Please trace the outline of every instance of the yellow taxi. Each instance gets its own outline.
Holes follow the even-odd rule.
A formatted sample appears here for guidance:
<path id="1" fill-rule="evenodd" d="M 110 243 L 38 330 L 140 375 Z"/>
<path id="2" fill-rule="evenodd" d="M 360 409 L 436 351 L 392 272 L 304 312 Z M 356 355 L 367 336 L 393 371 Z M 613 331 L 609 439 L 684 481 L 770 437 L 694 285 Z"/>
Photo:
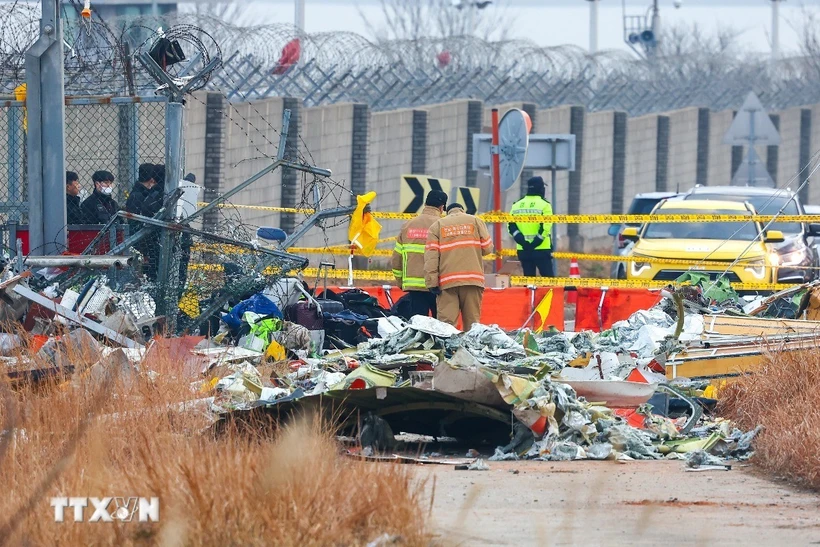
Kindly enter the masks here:
<path id="1" fill-rule="evenodd" d="M 768 230 L 761 238 L 762 227 L 759 223 L 750 221 L 733 222 L 651 222 L 639 227 L 629 227 L 624 230 L 623 237 L 635 241 L 626 270 L 628 279 L 637 279 L 673 281 L 686 272 L 706 274 L 714 280 L 725 271 L 728 281 L 746 283 L 768 283 L 777 281 L 778 256 L 766 244 L 783 242 L 784 236 L 780 231 Z M 746 202 L 668 199 L 659 203 L 653 211 L 652 215 L 709 215 L 713 214 L 747 216 L 755 214 L 754 208 Z"/>

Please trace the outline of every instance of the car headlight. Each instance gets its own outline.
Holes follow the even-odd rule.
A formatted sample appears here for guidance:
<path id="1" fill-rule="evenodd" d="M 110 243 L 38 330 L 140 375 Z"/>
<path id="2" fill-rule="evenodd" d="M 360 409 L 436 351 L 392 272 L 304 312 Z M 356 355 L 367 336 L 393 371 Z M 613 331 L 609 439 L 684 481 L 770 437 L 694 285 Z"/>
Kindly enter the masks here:
<path id="1" fill-rule="evenodd" d="M 643 272 L 651 267 L 651 264 L 648 262 L 644 262 L 636 260 L 631 262 L 631 274 L 634 276 L 639 276 Z"/>
<path id="2" fill-rule="evenodd" d="M 751 261 L 744 266 L 744 270 L 752 274 L 755 278 L 762 279 L 765 277 L 766 269 L 766 262 L 760 258 L 759 260 Z M 776 261 L 774 264 L 776 265 Z"/>
<path id="3" fill-rule="evenodd" d="M 779 265 L 786 266 L 800 265 L 805 260 L 806 256 L 806 250 L 803 248 L 797 250 L 783 254 L 778 257 L 779 261 Z"/>

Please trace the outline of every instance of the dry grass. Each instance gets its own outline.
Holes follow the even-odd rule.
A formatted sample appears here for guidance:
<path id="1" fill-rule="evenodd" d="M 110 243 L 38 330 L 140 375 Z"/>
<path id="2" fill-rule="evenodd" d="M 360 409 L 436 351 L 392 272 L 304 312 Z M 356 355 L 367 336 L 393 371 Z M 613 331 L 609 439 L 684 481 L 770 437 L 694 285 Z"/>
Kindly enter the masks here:
<path id="1" fill-rule="evenodd" d="M 753 461 L 768 472 L 796 483 L 820 490 L 820 355 L 815 349 L 793 352 L 771 352 L 763 368 L 752 374 L 742 376 L 721 393 L 720 410 L 722 414 L 738 422 L 739 427 L 750 429 L 760 424 L 764 428 L 755 441 L 755 455 Z"/>
<path id="2" fill-rule="evenodd" d="M 204 411 L 180 411 L 177 402 L 203 396 L 188 389 L 189 381 L 167 372 L 155 380 L 114 378 L 106 381 L 77 374 L 70 381 L 33 389 L 0 384 L 0 415 L 4 431 L 0 441 L 0 480 L 4 494 L 0 499 L 0 544 L 126 545 L 131 544 L 192 545 L 362 545 L 386 533 L 401 538 L 396 545 L 428 544 L 422 484 L 412 481 L 408 469 L 392 465 L 362 463 L 343 458 L 329 428 L 305 421 L 282 428 L 277 435 L 249 438 L 230 431 L 216 438 L 209 434 L 209 422 Z M 66 523 L 55 523 L 50 500 L 54 496 L 96 497 L 123 496 L 159 497 L 160 522 L 74 523 L 71 509 L 66 510 Z M 94 511 L 88 507 L 85 519 Z"/>

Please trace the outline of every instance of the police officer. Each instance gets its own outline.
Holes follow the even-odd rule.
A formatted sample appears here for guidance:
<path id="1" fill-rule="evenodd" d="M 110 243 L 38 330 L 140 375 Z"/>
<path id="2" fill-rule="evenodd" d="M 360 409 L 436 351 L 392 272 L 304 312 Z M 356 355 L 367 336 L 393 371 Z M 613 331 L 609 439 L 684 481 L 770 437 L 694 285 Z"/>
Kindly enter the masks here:
<path id="1" fill-rule="evenodd" d="M 82 204 L 82 209 L 86 222 L 93 224 L 104 224 L 108 222 L 110 218 L 116 215 L 119 209 L 117 202 L 113 198 L 114 182 L 115 178 L 113 174 L 107 171 L 101 170 L 93 173 L 92 178 L 94 185 L 94 191 Z"/>
<path id="2" fill-rule="evenodd" d="M 555 277 L 552 264 L 551 233 L 552 223 L 528 222 L 513 222 L 508 224 L 508 231 L 517 244 L 517 254 L 522 267 L 524 276 L 536 276 L 536 268 L 542 277 Z M 527 183 L 527 193 L 525 197 L 513 204 L 510 213 L 514 215 L 552 215 L 552 205 L 545 198 L 545 184 L 543 178 L 538 175 L 529 179 Z"/>

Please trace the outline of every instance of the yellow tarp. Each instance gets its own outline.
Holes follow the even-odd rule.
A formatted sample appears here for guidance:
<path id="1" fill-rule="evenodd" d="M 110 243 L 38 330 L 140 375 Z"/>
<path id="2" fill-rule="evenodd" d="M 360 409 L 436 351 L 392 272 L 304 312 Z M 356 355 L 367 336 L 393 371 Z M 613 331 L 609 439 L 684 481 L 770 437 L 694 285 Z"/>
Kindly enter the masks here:
<path id="1" fill-rule="evenodd" d="M 370 212 L 365 212 L 365 207 L 371 203 L 376 197 L 376 192 L 370 192 L 362 196 L 357 196 L 357 207 L 351 217 L 348 237 L 352 244 L 359 248 L 364 256 L 370 256 L 375 250 L 378 243 L 381 226 L 375 219 Z"/>

